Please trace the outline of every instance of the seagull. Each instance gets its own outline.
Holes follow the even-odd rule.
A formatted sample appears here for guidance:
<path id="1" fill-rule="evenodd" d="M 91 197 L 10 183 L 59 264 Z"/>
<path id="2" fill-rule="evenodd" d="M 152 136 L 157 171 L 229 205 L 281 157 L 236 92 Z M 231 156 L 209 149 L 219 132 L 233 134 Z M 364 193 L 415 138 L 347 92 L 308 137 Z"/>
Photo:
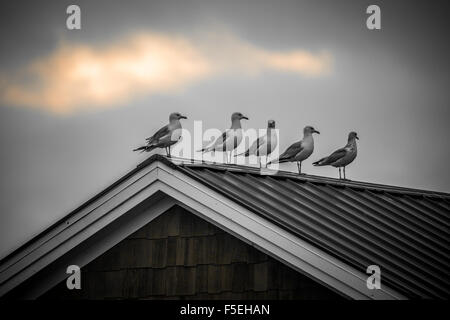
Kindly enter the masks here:
<path id="1" fill-rule="evenodd" d="M 301 174 L 301 163 L 310 156 L 313 152 L 314 148 L 314 144 L 313 133 L 321 134 L 311 126 L 306 126 L 303 131 L 304 135 L 303 139 L 293 144 L 276 160 L 269 162 L 269 164 L 275 163 L 292 162 L 296 162 L 298 169 L 298 173 Z"/>
<path id="2" fill-rule="evenodd" d="M 170 147 L 174 144 L 178 142 L 181 136 L 182 130 L 180 119 L 187 119 L 187 117 L 177 112 L 175 113 L 171 113 L 169 117 L 169 124 L 165 126 L 160 129 L 152 136 L 146 139 L 147 141 L 147 145 L 138 147 L 132 151 L 134 151 L 149 152 L 156 148 L 165 148 L 167 156 L 170 157 Z"/>
<path id="3" fill-rule="evenodd" d="M 278 138 L 275 129 L 275 120 L 269 120 L 268 123 L 267 132 L 264 136 L 257 138 L 249 148 L 245 152 L 235 156 L 243 155 L 247 157 L 251 155 L 255 155 L 259 158 L 261 156 L 266 156 L 266 168 L 267 166 L 267 159 L 270 154 L 275 150 L 278 144 Z M 259 162 L 261 168 L 261 163 L 259 160 Z"/>
<path id="4" fill-rule="evenodd" d="M 248 120 L 249 119 L 240 112 L 236 112 L 232 114 L 231 119 L 232 124 L 230 129 L 228 129 L 209 146 L 198 151 L 204 152 L 208 152 L 212 151 L 213 152 L 217 151 L 226 152 L 230 152 L 230 162 L 231 160 L 231 154 L 234 149 L 241 143 L 243 136 L 242 131 L 241 124 L 240 120 L 244 119 Z"/>
<path id="5" fill-rule="evenodd" d="M 343 148 L 337 150 L 327 157 L 325 157 L 313 163 L 314 166 L 321 166 L 330 165 L 339 169 L 339 177 L 341 180 L 341 166 L 343 170 L 344 179 L 346 179 L 345 168 L 348 165 L 356 158 L 357 154 L 357 148 L 356 139 L 360 140 L 356 132 L 349 132 L 347 145 Z"/>

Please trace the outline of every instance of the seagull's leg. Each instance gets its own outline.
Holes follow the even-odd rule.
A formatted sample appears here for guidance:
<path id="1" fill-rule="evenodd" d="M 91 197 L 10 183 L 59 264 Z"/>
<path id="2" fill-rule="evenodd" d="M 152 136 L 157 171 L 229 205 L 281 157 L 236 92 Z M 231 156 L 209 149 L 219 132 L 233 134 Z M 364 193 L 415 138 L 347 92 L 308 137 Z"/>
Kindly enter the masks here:
<path id="1" fill-rule="evenodd" d="M 171 146 L 169 146 L 168 149 L 168 157 L 171 157 Z"/>
<path id="2" fill-rule="evenodd" d="M 302 162 L 300 160 L 300 168 L 299 172 L 301 175 L 301 170 Z"/>
<path id="3" fill-rule="evenodd" d="M 295 163 L 297 163 L 298 171 L 299 175 L 300 173 L 300 166 L 298 161 Z"/>
<path id="4" fill-rule="evenodd" d="M 343 170 L 344 180 L 346 180 L 346 172 L 345 167 L 344 165 Z"/>
<path id="5" fill-rule="evenodd" d="M 167 146 L 166 148 L 165 146 L 166 156 L 168 156 L 168 151 Z"/>
<path id="6" fill-rule="evenodd" d="M 341 167 L 338 167 L 339 173 L 339 179 L 341 179 Z"/>

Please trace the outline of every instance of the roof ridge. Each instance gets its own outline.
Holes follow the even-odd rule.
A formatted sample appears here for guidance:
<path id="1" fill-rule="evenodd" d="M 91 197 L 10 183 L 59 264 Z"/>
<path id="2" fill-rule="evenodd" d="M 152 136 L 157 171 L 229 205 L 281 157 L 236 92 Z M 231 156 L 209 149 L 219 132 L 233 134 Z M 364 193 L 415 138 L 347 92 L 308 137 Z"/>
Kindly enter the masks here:
<path id="1" fill-rule="evenodd" d="M 260 168 L 252 166 L 244 165 L 217 163 L 192 159 L 172 157 L 168 157 L 157 154 L 150 157 L 145 161 L 141 163 L 138 167 L 145 166 L 154 161 L 159 160 L 177 166 L 191 168 L 201 168 L 220 171 L 224 171 L 249 174 L 261 176 L 270 176 L 274 178 L 286 178 L 298 180 L 305 182 L 317 183 L 322 184 L 327 184 L 339 187 L 361 188 L 375 191 L 379 191 L 406 195 L 434 197 L 445 199 L 450 199 L 450 193 L 445 192 L 400 186 L 352 180 L 344 180 L 330 177 L 304 174 L 298 174 L 294 172 L 281 170 L 274 170 L 266 168 Z"/>

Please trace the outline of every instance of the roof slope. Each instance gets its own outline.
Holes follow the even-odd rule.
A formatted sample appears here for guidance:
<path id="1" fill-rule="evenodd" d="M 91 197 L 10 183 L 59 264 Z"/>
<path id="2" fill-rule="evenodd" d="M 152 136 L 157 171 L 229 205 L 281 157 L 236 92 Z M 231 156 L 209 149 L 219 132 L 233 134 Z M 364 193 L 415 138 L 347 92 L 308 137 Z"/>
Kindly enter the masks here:
<path id="1" fill-rule="evenodd" d="M 198 180 L 249 209 L 263 216 L 341 260 L 364 272 L 369 265 L 380 265 L 382 282 L 412 298 L 448 298 L 450 290 L 449 264 L 450 248 L 449 237 L 450 215 L 450 194 L 356 182 L 344 181 L 328 178 L 294 174 L 286 172 L 261 172 L 258 168 L 229 165 L 185 164 L 178 165 L 179 170 Z"/>
<path id="2" fill-rule="evenodd" d="M 190 163 L 157 155 L 153 155 L 119 180 L 40 234 L 0 261 L 0 265 L 14 260 L 18 252 L 32 246 L 34 242 L 64 225 L 73 217 L 105 197 L 132 177 L 158 161 L 183 174 L 238 204 L 245 209 L 260 216 L 340 261 L 345 263 L 364 274 L 367 267 L 374 264 L 380 266 L 382 284 L 396 290 L 410 298 L 448 298 L 450 291 L 449 261 L 450 257 L 450 194 L 320 177 L 241 166 L 198 163 Z"/>

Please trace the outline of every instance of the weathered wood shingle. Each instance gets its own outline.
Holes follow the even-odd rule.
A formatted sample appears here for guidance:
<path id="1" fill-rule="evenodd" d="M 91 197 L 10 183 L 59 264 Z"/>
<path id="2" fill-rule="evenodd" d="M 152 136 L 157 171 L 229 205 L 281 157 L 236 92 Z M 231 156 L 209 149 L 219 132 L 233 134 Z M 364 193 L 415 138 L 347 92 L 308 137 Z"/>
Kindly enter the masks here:
<path id="1" fill-rule="evenodd" d="M 285 299 L 316 298 L 325 299 L 340 298 L 335 293 L 260 251 L 209 223 L 199 218 L 180 207 L 175 206 L 147 225 L 131 235 L 90 263 L 82 268 L 82 291 L 68 291 L 63 283 L 46 293 L 42 298 L 115 299 Z"/>

